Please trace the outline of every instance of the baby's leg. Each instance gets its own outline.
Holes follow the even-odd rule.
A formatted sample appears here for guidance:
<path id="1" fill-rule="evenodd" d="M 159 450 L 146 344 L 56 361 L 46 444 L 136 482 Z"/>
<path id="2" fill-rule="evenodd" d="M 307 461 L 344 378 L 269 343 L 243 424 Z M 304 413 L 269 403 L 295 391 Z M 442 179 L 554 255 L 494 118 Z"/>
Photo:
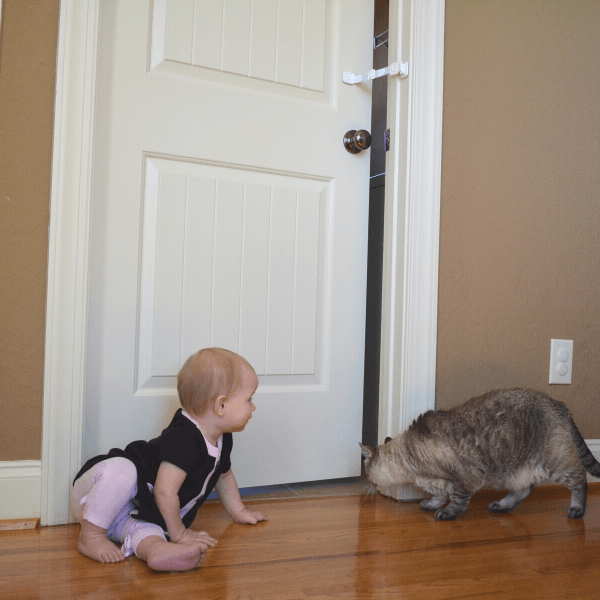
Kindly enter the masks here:
<path id="1" fill-rule="evenodd" d="M 119 562 L 126 557 L 107 537 L 107 530 L 116 517 L 135 495 L 137 491 L 137 470 L 131 461 L 120 457 L 115 457 L 98 463 L 76 481 L 72 491 L 72 499 L 78 521 L 81 525 L 78 547 L 80 553 L 100 562 Z"/>
<path id="2" fill-rule="evenodd" d="M 158 525 L 136 520 L 130 517 L 122 531 L 122 535 L 125 547 L 130 547 L 139 558 L 147 562 L 150 568 L 161 571 L 184 571 L 192 569 L 200 565 L 203 560 L 208 546 L 200 543 L 194 544 L 179 544 L 167 542 L 164 532 Z"/>

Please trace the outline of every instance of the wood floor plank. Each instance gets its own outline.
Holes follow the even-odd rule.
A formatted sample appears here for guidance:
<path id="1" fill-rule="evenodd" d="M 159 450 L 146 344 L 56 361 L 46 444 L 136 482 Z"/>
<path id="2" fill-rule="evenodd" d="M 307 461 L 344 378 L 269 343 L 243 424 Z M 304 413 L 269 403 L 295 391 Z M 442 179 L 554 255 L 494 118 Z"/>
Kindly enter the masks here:
<path id="1" fill-rule="evenodd" d="M 492 492 L 477 494 L 466 514 L 455 522 L 440 522 L 413 503 L 404 504 L 379 496 L 355 496 L 246 502 L 270 516 L 270 521 L 253 526 L 233 525 L 218 502 L 206 504 L 200 511 L 193 528 L 208 531 L 220 541 L 210 550 L 202 567 L 188 573 L 155 573 L 134 556 L 118 564 L 99 564 L 80 555 L 76 549 L 78 526 L 71 525 L 29 530 L 0 532 L 0 598 L 20 600 L 35 598 L 46 600 L 84 599 L 189 599 L 193 598 L 254 600 L 391 599 L 447 600 L 453 598 L 529 599 L 536 598 L 600 598 L 600 484 L 590 486 L 587 515 L 581 521 L 566 518 L 570 494 L 558 488 L 539 489 L 511 514 L 500 515 L 487 513 L 486 505 L 503 494 Z"/>

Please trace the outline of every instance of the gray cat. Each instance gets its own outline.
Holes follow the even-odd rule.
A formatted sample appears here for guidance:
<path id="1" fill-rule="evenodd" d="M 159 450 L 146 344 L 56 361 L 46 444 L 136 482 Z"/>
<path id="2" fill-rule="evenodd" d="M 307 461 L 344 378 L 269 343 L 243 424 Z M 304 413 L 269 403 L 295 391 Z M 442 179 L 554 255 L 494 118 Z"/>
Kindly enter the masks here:
<path id="1" fill-rule="evenodd" d="M 405 433 L 375 448 L 361 445 L 367 475 L 372 483 L 385 487 L 401 483 L 415 484 L 433 496 L 420 502 L 421 509 L 435 512 L 436 519 L 452 520 L 464 513 L 472 494 L 483 488 L 508 489 L 509 493 L 499 501 L 490 503 L 487 510 L 500 513 L 511 511 L 530 494 L 535 484 L 550 480 L 571 489 L 571 504 L 567 514 L 571 518 L 581 518 L 585 514 L 587 491 L 586 471 L 600 478 L 600 464 L 592 455 L 565 405 L 541 393 L 525 389 L 495 390 L 447 411 L 429 411 L 418 417 Z"/>

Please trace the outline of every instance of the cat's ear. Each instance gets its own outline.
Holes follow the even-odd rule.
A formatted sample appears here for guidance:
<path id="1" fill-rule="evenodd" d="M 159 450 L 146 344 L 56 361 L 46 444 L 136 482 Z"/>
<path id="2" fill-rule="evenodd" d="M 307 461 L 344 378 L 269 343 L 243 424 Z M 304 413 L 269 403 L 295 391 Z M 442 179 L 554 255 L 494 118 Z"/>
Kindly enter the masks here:
<path id="1" fill-rule="evenodd" d="M 384 443 L 387 443 L 393 439 L 390 437 L 386 437 Z"/>
<path id="2" fill-rule="evenodd" d="M 363 444 L 359 442 L 359 444 L 361 448 L 361 452 L 364 459 L 369 459 L 369 460 L 373 458 L 375 454 L 375 449 L 369 446 Z"/>

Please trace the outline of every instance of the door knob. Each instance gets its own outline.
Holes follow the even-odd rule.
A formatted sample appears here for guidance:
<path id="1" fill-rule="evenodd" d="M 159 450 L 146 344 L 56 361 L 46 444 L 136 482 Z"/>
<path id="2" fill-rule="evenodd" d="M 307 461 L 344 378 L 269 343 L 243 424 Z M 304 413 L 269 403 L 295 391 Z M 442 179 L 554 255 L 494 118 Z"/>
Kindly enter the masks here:
<path id="1" fill-rule="evenodd" d="M 371 146 L 371 136 L 369 132 L 365 130 L 350 130 L 346 132 L 343 140 L 344 146 L 349 153 L 356 154 L 363 150 L 365 150 Z"/>

